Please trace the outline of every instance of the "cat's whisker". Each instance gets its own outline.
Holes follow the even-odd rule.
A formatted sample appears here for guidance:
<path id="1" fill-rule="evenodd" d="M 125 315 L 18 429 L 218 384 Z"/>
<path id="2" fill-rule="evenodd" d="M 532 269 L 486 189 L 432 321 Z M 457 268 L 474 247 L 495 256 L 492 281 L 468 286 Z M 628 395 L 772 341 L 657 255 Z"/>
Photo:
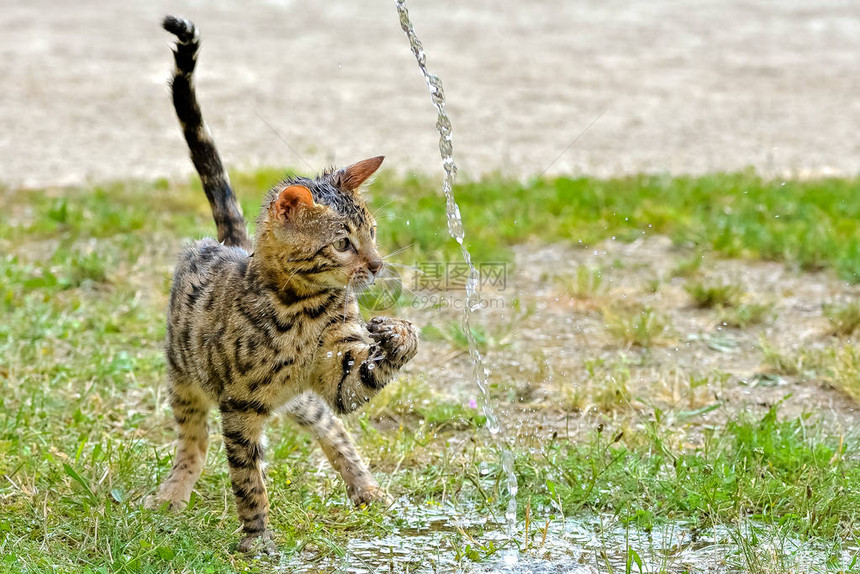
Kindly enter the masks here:
<path id="1" fill-rule="evenodd" d="M 351 300 L 352 290 L 351 290 L 354 278 L 350 276 L 350 279 L 345 287 L 345 291 L 344 308 L 342 322 L 345 323 L 347 319 L 349 307 L 349 304 Z"/>
<path id="2" fill-rule="evenodd" d="M 408 217 L 400 215 L 392 214 L 391 215 L 385 214 L 375 219 L 379 222 L 380 221 L 385 223 L 409 221 Z"/>
<path id="3" fill-rule="evenodd" d="M 406 292 L 413 297 L 419 297 L 419 295 L 414 291 L 408 287 L 402 284 L 401 285 L 402 290 Z"/>
<path id="4" fill-rule="evenodd" d="M 293 152 L 309 169 L 313 169 L 313 166 L 305 160 L 305 158 L 298 153 L 277 130 L 258 112 L 255 110 L 254 112 L 261 121 L 283 142 L 289 150 Z"/>
<path id="5" fill-rule="evenodd" d="M 379 272 L 375 274 L 375 279 L 384 279 L 391 278 L 392 276 L 393 271 L 388 268 L 385 265 Z"/>
<path id="6" fill-rule="evenodd" d="M 414 246 L 416 244 L 413 242 L 383 257 L 381 259 L 385 260 L 406 250 Z"/>
<path id="7" fill-rule="evenodd" d="M 385 264 L 386 268 L 388 266 L 400 267 L 405 269 L 409 269 L 415 272 L 426 276 L 430 275 L 424 271 L 416 266 L 403 264 L 394 262 L 386 262 Z"/>
<path id="8" fill-rule="evenodd" d="M 418 297 L 418 294 L 408 287 L 404 283 L 399 275 L 393 275 L 387 274 L 387 272 L 384 268 L 383 271 L 376 278 L 381 280 L 392 279 L 397 279 L 401 290 L 406 292 L 410 295 L 414 297 Z M 399 295 L 398 298 L 399 301 Z"/>
<path id="9" fill-rule="evenodd" d="M 412 296 L 417 297 L 418 295 L 408 287 L 404 283 L 401 276 L 398 274 L 396 274 L 392 271 L 384 268 L 376 277 L 377 280 L 385 281 L 386 280 L 397 280 L 401 291 L 405 291 Z M 399 295 L 398 298 L 399 301 Z"/>
<path id="10" fill-rule="evenodd" d="M 295 269 L 285 281 L 282 287 L 282 289 L 286 288 L 290 283 L 290 282 L 295 275 L 301 270 L 297 269 Z"/>
<path id="11" fill-rule="evenodd" d="M 395 199 L 392 199 L 378 208 L 373 211 L 372 214 L 374 219 L 375 219 L 377 214 L 383 209 L 387 207 L 396 201 Z"/>
<path id="12" fill-rule="evenodd" d="M 422 297 L 418 293 L 407 285 L 402 279 L 402 277 L 398 277 L 400 280 L 400 287 L 403 292 L 410 296 L 415 298 Z M 409 266 L 404 265 L 402 266 L 413 270 L 423 275 L 428 276 L 428 274 L 419 269 Z M 396 264 L 390 264 L 391 265 L 398 265 Z M 390 265 L 388 263 L 385 265 Z"/>

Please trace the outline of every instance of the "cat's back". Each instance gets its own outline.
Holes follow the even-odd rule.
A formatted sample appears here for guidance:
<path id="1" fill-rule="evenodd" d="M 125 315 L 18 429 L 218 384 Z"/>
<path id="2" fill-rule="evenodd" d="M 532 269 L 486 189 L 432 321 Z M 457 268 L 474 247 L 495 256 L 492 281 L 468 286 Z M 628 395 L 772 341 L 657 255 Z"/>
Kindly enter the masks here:
<path id="1" fill-rule="evenodd" d="M 231 296 L 239 295 L 244 288 L 244 277 L 247 270 L 249 257 L 246 251 L 239 247 L 224 245 L 210 238 L 206 238 L 192 243 L 181 252 L 175 269 L 168 308 L 168 327 L 184 323 L 199 323 L 212 325 L 218 322 L 218 317 L 225 317 L 225 307 L 230 305 Z"/>
<path id="2" fill-rule="evenodd" d="M 195 308 L 201 296 L 227 284 L 234 282 L 236 290 L 241 288 L 242 279 L 247 271 L 249 257 L 246 251 L 239 247 L 225 245 L 210 238 L 205 238 L 189 245 L 180 253 L 173 279 L 170 304 L 171 311 L 176 311 L 178 307 Z M 185 301 L 180 300 L 180 295 L 185 295 Z"/>
<path id="3" fill-rule="evenodd" d="M 169 366 L 175 375 L 191 377 L 201 381 L 211 379 L 211 362 L 226 350 L 223 338 L 228 326 L 233 301 L 245 292 L 244 277 L 248 267 L 249 256 L 245 250 L 239 247 L 224 245 L 208 237 L 190 244 L 180 253 L 173 278 L 167 314 L 167 357 Z"/>

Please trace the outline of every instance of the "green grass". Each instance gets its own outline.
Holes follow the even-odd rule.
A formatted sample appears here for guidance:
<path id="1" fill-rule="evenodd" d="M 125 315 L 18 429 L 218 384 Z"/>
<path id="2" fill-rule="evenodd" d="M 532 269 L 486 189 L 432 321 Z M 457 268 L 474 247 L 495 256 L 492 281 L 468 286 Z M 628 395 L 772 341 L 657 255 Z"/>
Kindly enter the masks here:
<path id="1" fill-rule="evenodd" d="M 585 247 L 612 236 L 624 241 L 654 234 L 669 235 L 677 244 L 705 249 L 729 257 L 748 257 L 787 262 L 805 271 L 831 267 L 846 281 L 860 283 L 860 234 L 856 231 L 860 212 L 860 179 L 824 179 L 801 181 L 767 181 L 751 172 L 693 177 L 635 176 L 617 179 L 571 178 L 543 179 L 521 184 L 491 179 L 459 185 L 456 191 L 464 219 L 469 245 L 479 261 L 503 257 L 510 245 L 525 241 L 568 241 Z M 391 211 L 409 214 L 410 226 L 396 219 L 387 232 L 397 246 L 414 242 L 426 251 L 441 240 L 443 213 L 436 186 L 424 178 L 415 177 L 391 186 L 392 190 L 379 199 L 381 204 L 392 200 Z M 386 188 L 388 180 L 381 178 L 379 188 Z"/>
<path id="2" fill-rule="evenodd" d="M 851 302 L 853 303 L 825 305 L 823 310 L 825 315 L 831 323 L 832 329 L 832 334 L 842 337 L 849 337 L 855 333 L 860 327 L 860 304 Z"/>
<path id="3" fill-rule="evenodd" d="M 0 572 L 209 572 L 266 570 L 267 563 L 232 555 L 237 525 L 222 446 L 216 438 L 191 507 L 178 517 L 144 510 L 138 504 L 170 467 L 172 431 L 164 404 L 163 318 L 173 256 L 186 238 L 210 234 L 213 229 L 205 199 L 197 186 L 160 181 L 120 183 L 68 190 L 0 191 L 4 201 L 0 229 Z M 812 418 L 779 419 L 775 408 L 766 416 L 732 418 L 725 424 L 703 426 L 699 444 L 684 441 L 684 427 L 701 412 L 652 413 L 624 431 L 594 430 L 566 438 L 524 437 L 514 447 L 521 496 L 534 524 L 586 512 L 606 513 L 648 529 L 680 519 L 700 525 L 741 524 L 753 517 L 760 523 L 837 545 L 857 531 L 860 490 L 860 467 L 856 437 L 836 437 Z M 856 179 L 777 183 L 746 173 L 687 178 L 645 176 L 614 180 L 559 178 L 522 184 L 490 179 L 460 185 L 457 191 L 475 261 L 509 261 L 516 243 L 563 241 L 587 246 L 614 235 L 623 241 L 660 232 L 683 244 L 725 255 L 781 260 L 804 269 L 830 268 L 855 283 L 860 264 L 856 226 L 860 205 Z M 481 513 L 502 516 L 505 502 L 497 456 L 483 432 L 480 411 L 409 379 L 388 389 L 365 414 L 350 420 L 361 447 L 386 487 L 418 505 L 446 500 Z M 320 455 L 310 439 L 277 422 L 270 432 L 269 480 L 276 542 L 285 556 L 310 548 L 325 556 L 340 555 L 351 538 L 383 536 L 393 527 L 382 509 L 353 509 L 332 472 L 319 473 Z M 379 213 L 381 242 L 389 251 L 410 246 L 396 261 L 457 260 L 457 246 L 445 234 L 443 203 L 432 179 L 380 177 L 369 195 Z M 595 384 L 606 385 L 597 407 L 612 414 L 635 402 L 625 364 L 595 369 Z M 667 328 L 652 310 L 620 314 L 615 328 L 621 340 L 630 345 L 654 345 Z M 850 347 L 812 364 L 835 383 L 856 394 L 857 352 Z M 233 175 L 247 215 L 255 214 L 261 193 L 278 177 L 271 170 Z M 600 275 L 582 267 L 568 286 L 586 296 L 600 290 Z M 497 331 L 475 327 L 485 349 L 509 345 L 510 327 Z M 460 333 L 445 323 L 426 333 L 464 348 Z M 805 370 L 795 361 L 779 358 L 786 369 Z M 573 410 L 582 405 L 582 397 L 567 400 Z"/>
<path id="4" fill-rule="evenodd" d="M 856 400 L 860 400 L 860 344 L 849 342 L 843 345 L 821 349 L 800 349 L 792 353 L 782 353 L 762 341 L 761 347 L 765 357 L 765 362 L 771 372 L 782 375 L 802 377 L 808 379 L 819 378 Z"/>
<path id="5" fill-rule="evenodd" d="M 597 430 L 586 445 L 554 440 L 538 457 L 520 456 L 521 486 L 531 494 L 532 501 L 549 505 L 554 501 L 563 509 L 613 510 L 625 520 L 635 521 L 647 527 L 655 525 L 656 519 L 684 515 L 702 523 L 731 523 L 741 517 L 754 516 L 764 521 L 793 522 L 800 533 L 815 533 L 825 536 L 846 535 L 845 524 L 856 521 L 860 490 L 847 486 L 860 477 L 860 469 L 851 459 L 856 453 L 844 451 L 845 446 L 836 439 L 826 439 L 815 424 L 804 418 L 787 421 L 780 420 L 776 406 L 761 419 L 746 417 L 730 420 L 724 428 L 706 431 L 702 446 L 689 451 L 672 445 L 672 430 L 653 420 L 642 435 L 626 444 L 624 436 L 605 436 Z"/>
<path id="6" fill-rule="evenodd" d="M 679 261 L 673 269 L 671 273 L 672 277 L 678 277 L 691 278 L 697 276 L 701 271 L 703 260 L 703 254 L 698 250 L 693 256 L 685 258 Z"/>
<path id="7" fill-rule="evenodd" d="M 625 344 L 646 348 L 662 342 L 669 328 L 665 319 L 650 307 L 638 308 L 610 307 L 602 309 L 608 332 L 614 337 Z"/>
<path id="8" fill-rule="evenodd" d="M 685 289 L 688 294 L 692 298 L 695 305 L 700 308 L 730 308 L 737 307 L 740 303 L 743 291 L 739 286 L 729 283 L 721 282 L 709 282 L 698 281 L 686 284 Z"/>
<path id="9" fill-rule="evenodd" d="M 568 296 L 578 299 L 589 299 L 598 295 L 601 291 L 603 287 L 603 271 L 597 267 L 590 267 L 583 265 L 578 265 L 573 273 L 556 276 L 555 280 Z"/>
<path id="10" fill-rule="evenodd" d="M 527 241 L 549 242 L 563 241 L 587 247 L 612 236 L 624 242 L 652 234 L 666 234 L 680 245 L 698 247 L 730 257 L 748 257 L 787 262 L 804 270 L 831 268 L 847 281 L 860 283 L 860 238 L 856 223 L 860 215 L 860 179 L 834 179 L 767 181 L 751 172 L 690 177 L 638 176 L 604 180 L 589 177 L 540 179 L 524 183 L 492 178 L 458 184 L 456 191 L 467 233 L 467 243 L 477 262 L 510 261 L 510 246 Z M 26 234 L 34 238 L 56 235 L 103 238 L 125 234 L 132 244 L 142 241 L 138 236 L 160 230 L 195 236 L 211 233 L 208 208 L 196 182 L 189 186 L 159 181 L 108 184 L 85 190 L 7 192 L 8 203 L 30 205 L 34 214 L 28 225 L 2 228 L 0 239 Z M 399 261 L 458 259 L 458 247 L 446 234 L 444 205 L 435 179 L 413 176 L 401 180 L 383 172 L 368 194 L 380 222 L 380 242 L 390 250 L 408 248 Z M 282 171 L 267 169 L 249 174 L 232 174 L 246 214 L 256 215 L 263 192 L 283 175 Z M 699 268 L 700 261 L 678 266 L 682 275 Z M 9 217 L 8 204 L 0 222 Z"/>
<path id="11" fill-rule="evenodd" d="M 749 326 L 764 323 L 775 316 L 774 305 L 766 303 L 741 303 L 734 306 L 722 308 L 719 315 L 719 322 L 728 327 L 743 329 Z"/>

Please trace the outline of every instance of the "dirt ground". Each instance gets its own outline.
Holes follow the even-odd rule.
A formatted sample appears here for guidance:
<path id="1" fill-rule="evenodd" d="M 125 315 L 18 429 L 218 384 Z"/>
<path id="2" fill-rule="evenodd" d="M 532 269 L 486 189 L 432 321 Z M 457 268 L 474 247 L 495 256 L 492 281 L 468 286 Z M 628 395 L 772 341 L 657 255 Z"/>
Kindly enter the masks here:
<path id="1" fill-rule="evenodd" d="M 495 170 L 513 175 L 570 172 L 604 175 L 643 171 L 696 172 L 739 169 L 751 165 L 767 174 L 856 173 L 860 168 L 860 75 L 856 74 L 860 44 L 860 5 L 850 0 L 824 0 L 816 3 L 737 0 L 689 4 L 666 0 L 587 2 L 536 1 L 511 3 L 446 1 L 409 3 L 415 26 L 425 44 L 429 67 L 445 82 L 461 171 L 468 177 Z M 433 110 L 390 1 L 317 3 L 265 0 L 241 7 L 237 2 L 203 0 L 69 3 L 56 0 L 12 0 L 4 4 L 0 27 L 0 76 L 4 78 L 0 114 L 0 181 L 16 187 L 135 177 L 174 177 L 192 172 L 170 105 L 166 81 L 171 69 L 168 35 L 159 29 L 159 20 L 167 11 L 194 19 L 202 29 L 204 48 L 199 71 L 200 98 L 222 152 L 232 166 L 283 165 L 314 172 L 326 164 L 385 154 L 387 168 L 439 173 Z M 600 115 L 588 132 L 567 150 L 579 133 Z M 298 156 L 265 125 L 273 126 Z"/>
<path id="2" fill-rule="evenodd" d="M 666 237 L 654 236 L 627 244 L 609 240 L 587 250 L 557 245 L 542 246 L 522 245 L 517 250 L 516 263 L 503 291 L 486 290 L 482 296 L 485 301 L 501 301 L 501 305 L 477 312 L 472 322 L 487 334 L 486 364 L 511 434 L 566 432 L 572 435 L 606 421 L 620 428 L 652 418 L 657 407 L 665 413 L 684 413 L 713 406 L 713 411 L 689 418 L 689 440 L 696 440 L 697 429 L 737 416 L 740 412 L 763 413 L 776 404 L 785 417 L 812 413 L 837 435 L 859 428 L 860 418 L 856 402 L 816 375 L 779 373 L 767 359 L 767 348 L 789 359 L 805 351 L 837 348 L 846 342 L 832 335 L 832 326 L 824 311 L 825 305 L 857 300 L 860 289 L 837 280 L 831 272 L 800 273 L 780 263 L 717 259 L 707 255 L 693 276 L 678 276 L 678 269 L 697 256 L 694 252 L 676 246 Z M 465 404 L 478 398 L 474 382 L 467 376 L 471 371 L 470 357 L 456 341 L 428 341 L 406 371 Z M 772 306 L 761 322 L 740 328 L 725 324 L 728 310 L 698 308 L 684 287 L 697 282 L 737 285 L 742 303 Z M 610 332 L 608 313 L 651 307 L 666 328 L 648 349 L 629 344 Z M 420 326 L 458 325 L 461 309 L 411 309 L 404 312 Z M 590 294 L 572 294 L 570 285 L 579 266 L 600 272 L 603 280 Z M 688 381 L 697 377 L 702 384 L 694 389 Z M 447 293 L 453 301 L 464 294 Z"/>

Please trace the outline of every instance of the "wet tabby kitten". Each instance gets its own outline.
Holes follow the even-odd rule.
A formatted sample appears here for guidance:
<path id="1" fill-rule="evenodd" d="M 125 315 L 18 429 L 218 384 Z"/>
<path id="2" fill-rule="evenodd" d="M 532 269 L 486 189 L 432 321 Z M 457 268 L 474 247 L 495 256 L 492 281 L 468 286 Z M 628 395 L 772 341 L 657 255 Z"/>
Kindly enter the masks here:
<path id="1" fill-rule="evenodd" d="M 284 180 L 268 193 L 261 208 L 253 245 L 246 232 L 244 219 L 219 156 L 202 119 L 192 81 L 200 39 L 192 22 L 168 16 L 162 26 L 177 37 L 172 93 L 175 109 L 214 216 L 219 238 L 197 241 L 182 253 L 174 275 L 168 310 L 166 358 L 170 385 L 170 403 L 180 432 L 174 465 L 156 494 L 147 501 L 150 507 L 184 508 L 204 464 L 208 437 L 208 413 L 213 406 L 219 408 L 231 480 L 244 535 L 238 550 L 249 551 L 260 538 L 265 549 L 271 549 L 264 465 L 264 425 L 273 411 L 283 405 L 297 423 L 314 434 L 331 464 L 345 480 L 349 496 L 357 505 L 386 497 L 362 461 L 341 421 L 333 415 L 354 411 L 378 393 L 417 352 L 417 335 L 412 323 L 382 316 L 364 323 L 351 288 L 369 285 L 384 266 L 375 243 L 376 225 L 357 189 L 378 169 L 383 157 L 375 157 L 313 179 L 297 177 Z"/>

